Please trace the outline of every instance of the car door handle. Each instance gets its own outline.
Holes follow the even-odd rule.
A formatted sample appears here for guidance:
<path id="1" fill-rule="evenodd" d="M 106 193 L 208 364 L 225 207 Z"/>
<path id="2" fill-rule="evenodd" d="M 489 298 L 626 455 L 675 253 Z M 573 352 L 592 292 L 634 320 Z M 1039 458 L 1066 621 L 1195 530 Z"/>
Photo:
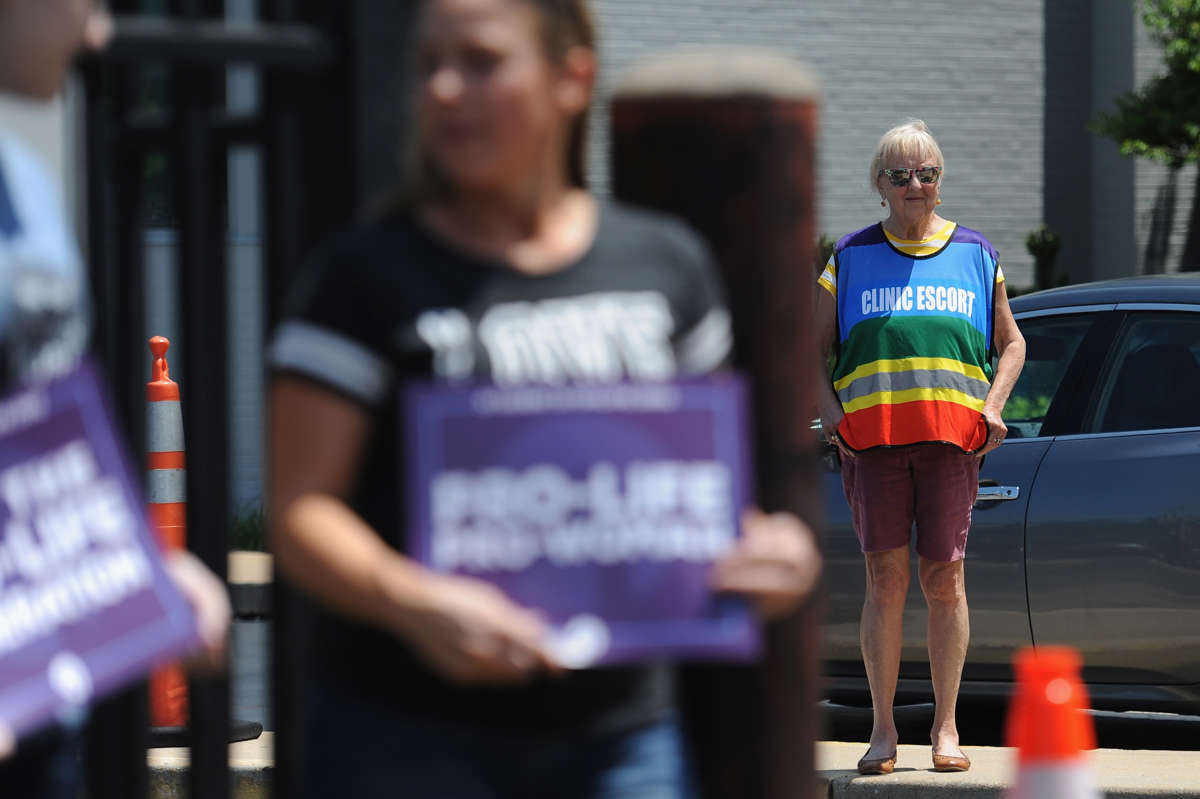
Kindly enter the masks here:
<path id="1" fill-rule="evenodd" d="M 1019 486 L 987 485 L 979 485 L 976 502 L 993 501 L 1009 501 L 1019 499 Z"/>

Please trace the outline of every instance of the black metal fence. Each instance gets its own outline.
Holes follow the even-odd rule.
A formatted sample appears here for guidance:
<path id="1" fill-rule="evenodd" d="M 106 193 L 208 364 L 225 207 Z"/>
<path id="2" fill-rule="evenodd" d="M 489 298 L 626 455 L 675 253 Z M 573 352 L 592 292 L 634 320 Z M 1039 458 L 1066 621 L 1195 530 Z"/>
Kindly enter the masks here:
<path id="1" fill-rule="evenodd" d="M 187 380 L 180 382 L 185 411 L 189 547 L 219 575 L 225 577 L 230 525 L 228 355 L 240 343 L 230 341 L 226 261 L 230 194 L 226 167 L 232 148 L 249 148 L 258 153 L 264 304 L 258 323 L 267 328 L 276 318 L 283 285 L 317 238 L 346 218 L 353 203 L 353 175 L 344 168 L 351 160 L 347 30 L 357 5 L 330 0 L 243 0 L 253 19 L 230 21 L 227 0 L 110 0 L 118 24 L 110 49 L 84 63 L 88 254 L 96 320 L 93 350 L 111 381 L 117 413 L 133 453 L 143 451 L 144 386 L 149 368 L 146 345 L 145 238 L 149 226 L 173 229 L 180 346 L 170 353 Z M 148 724 L 144 685 L 97 705 L 88 733 L 87 760 L 89 795 L 95 799 L 145 797 L 148 787 L 146 752 Z M 230 685 L 227 677 L 194 679 L 190 686 L 190 796 L 217 799 L 230 795 L 227 748 L 230 725 Z M 232 111 L 226 93 L 227 69 L 234 64 L 251 74 L 258 88 L 253 106 Z M 276 728 L 289 726 L 289 705 L 276 707 Z M 283 751 L 275 773 L 291 773 Z M 286 648 L 274 661 L 288 661 Z M 288 795 L 281 783 L 275 796 Z"/>
<path id="2" fill-rule="evenodd" d="M 118 20 L 116 39 L 108 51 L 85 64 L 88 256 L 96 306 L 95 352 L 111 380 L 118 415 L 134 453 L 143 451 L 144 384 L 148 378 L 145 243 L 148 228 L 174 230 L 179 348 L 172 351 L 173 372 L 179 371 L 185 418 L 189 546 L 219 575 L 225 576 L 231 513 L 229 360 L 244 344 L 232 340 L 228 272 L 229 208 L 239 189 L 229 184 L 230 152 L 245 147 L 257 152 L 259 215 L 264 222 L 259 267 L 264 288 L 255 323 L 265 330 L 278 319 L 285 285 L 314 243 L 396 179 L 407 125 L 400 58 L 415 4 L 406 0 L 109 0 Z M 147 701 L 144 686 L 102 703 L 94 713 L 87 746 L 90 796 L 97 799 L 146 796 Z M 278 799 L 296 795 L 298 703 L 304 618 L 299 599 L 276 576 L 272 596 L 273 724 L 276 733 L 273 795 Z M 191 686 L 191 764 L 188 794 L 199 799 L 221 799 L 231 792 L 226 750 L 230 727 L 230 686 L 227 678 L 196 680 Z M 815 684 L 815 609 L 809 608 L 786 629 L 805 634 L 807 691 Z M 230 103 L 226 72 L 234 65 L 253 74 L 257 89 L 252 103 Z M 811 468 L 809 453 L 801 452 L 796 465 L 776 470 L 776 485 Z M 810 718 L 788 728 L 803 741 L 811 735 Z M 799 490 L 789 493 L 806 510 L 816 506 Z M 251 12 L 235 23 L 228 20 L 232 7 Z M 789 368 L 803 376 L 802 360 L 792 359 Z"/>

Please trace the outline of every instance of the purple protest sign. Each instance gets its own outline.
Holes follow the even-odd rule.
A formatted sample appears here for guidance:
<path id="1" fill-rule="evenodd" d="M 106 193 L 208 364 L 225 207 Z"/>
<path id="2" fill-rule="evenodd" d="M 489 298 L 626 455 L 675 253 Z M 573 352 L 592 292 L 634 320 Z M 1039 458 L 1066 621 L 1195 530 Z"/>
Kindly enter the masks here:
<path id="1" fill-rule="evenodd" d="M 86 703 L 146 674 L 152 666 L 197 646 L 198 640 L 193 611 L 164 572 L 145 514 L 145 506 L 118 441 L 94 371 L 85 365 L 64 379 L 30 387 L 0 399 L 0 720 L 22 735 L 60 715 L 74 713 Z"/>
<path id="2" fill-rule="evenodd" d="M 733 546 L 751 485 L 744 383 L 734 376 L 721 376 L 699 381 L 595 386 L 500 388 L 412 387 L 404 394 L 407 490 L 411 556 L 434 569 L 492 581 L 520 604 L 542 610 L 555 629 L 548 646 L 563 663 L 577 667 L 661 658 L 748 659 L 758 654 L 758 627 L 746 604 L 737 598 L 715 596 L 707 586 L 712 563 Z"/>

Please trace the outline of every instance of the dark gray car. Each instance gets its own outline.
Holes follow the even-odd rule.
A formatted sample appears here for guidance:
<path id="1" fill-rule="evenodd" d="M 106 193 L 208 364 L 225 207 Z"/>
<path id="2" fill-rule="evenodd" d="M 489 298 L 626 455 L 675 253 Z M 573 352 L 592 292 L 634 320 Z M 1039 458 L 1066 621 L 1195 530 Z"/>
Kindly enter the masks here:
<path id="1" fill-rule="evenodd" d="M 1010 690 L 1012 652 L 1022 645 L 1069 644 L 1082 650 L 1085 676 L 1096 708 L 1195 711 L 1200 705 L 1200 274 L 1116 280 L 1051 290 L 1012 299 L 1012 309 L 1027 342 L 1027 361 L 1004 414 L 1009 431 L 1006 443 L 985 458 L 967 549 L 966 576 L 972 635 L 962 685 L 962 697 L 1005 697 Z M 825 488 L 829 528 L 825 544 L 830 606 L 824 634 L 829 696 L 836 701 L 869 701 L 857 635 L 866 574 L 837 471 L 831 462 Z M 914 568 L 904 621 L 904 645 L 897 702 L 926 701 L 932 696 L 925 642 L 926 611 Z"/>

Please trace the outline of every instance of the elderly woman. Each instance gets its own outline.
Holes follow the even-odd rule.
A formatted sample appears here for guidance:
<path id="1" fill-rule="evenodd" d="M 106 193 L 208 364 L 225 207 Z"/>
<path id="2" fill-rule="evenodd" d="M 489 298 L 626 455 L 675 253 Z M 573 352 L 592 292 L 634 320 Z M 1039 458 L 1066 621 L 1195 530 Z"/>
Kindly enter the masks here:
<path id="1" fill-rule="evenodd" d="M 857 766 L 861 774 L 889 773 L 894 769 L 898 736 L 893 716 L 902 640 L 902 618 L 910 577 L 909 534 L 916 523 L 920 583 L 928 606 L 928 650 L 936 707 L 931 735 L 933 768 L 938 771 L 966 771 L 971 764 L 960 749 L 954 710 L 969 637 L 963 559 L 982 456 L 1000 445 L 1007 433 L 1001 412 L 1024 363 L 1025 343 L 1012 316 L 996 251 L 984 236 L 937 214 L 945 165 L 940 148 L 923 121 L 912 120 L 887 131 L 880 140 L 870 167 L 870 182 L 889 212 L 885 220 L 841 238 L 819 280 L 817 315 L 820 340 L 825 353 L 835 355 L 832 379 L 820 374 L 820 416 L 825 435 L 842 453 L 844 490 L 866 563 L 866 593 L 861 624 L 861 646 L 873 701 L 874 719 L 869 749 Z"/>

